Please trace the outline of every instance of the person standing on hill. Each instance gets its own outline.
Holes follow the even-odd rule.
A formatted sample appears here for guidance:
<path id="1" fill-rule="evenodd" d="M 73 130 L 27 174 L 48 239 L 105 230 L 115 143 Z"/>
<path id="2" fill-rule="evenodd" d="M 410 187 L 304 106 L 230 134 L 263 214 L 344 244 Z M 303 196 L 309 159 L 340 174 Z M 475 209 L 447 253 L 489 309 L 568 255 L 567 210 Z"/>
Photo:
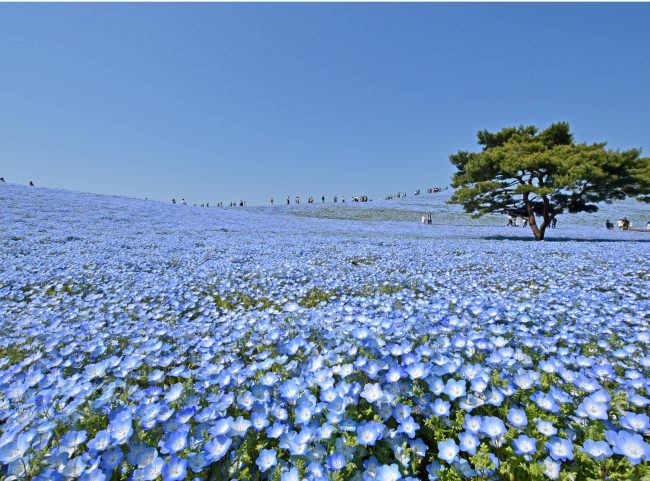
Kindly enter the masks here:
<path id="1" fill-rule="evenodd" d="M 322 203 L 326 202 L 325 201 L 325 197 L 323 194 L 322 199 Z"/>
<path id="2" fill-rule="evenodd" d="M 290 200 L 288 195 L 287 200 L 287 205 L 291 204 L 290 203 Z"/>
<path id="3" fill-rule="evenodd" d="M 423 214 L 421 219 L 421 223 L 424 224 L 425 222 L 425 214 Z"/>
<path id="4" fill-rule="evenodd" d="M 33 182 L 31 180 L 29 184 L 30 186 L 34 186 Z"/>
<path id="5" fill-rule="evenodd" d="M 273 198 L 271 198 L 270 203 L 271 207 L 273 204 Z"/>
<path id="6" fill-rule="evenodd" d="M 430 211 L 428 214 L 428 225 L 432 225 L 432 214 Z"/>

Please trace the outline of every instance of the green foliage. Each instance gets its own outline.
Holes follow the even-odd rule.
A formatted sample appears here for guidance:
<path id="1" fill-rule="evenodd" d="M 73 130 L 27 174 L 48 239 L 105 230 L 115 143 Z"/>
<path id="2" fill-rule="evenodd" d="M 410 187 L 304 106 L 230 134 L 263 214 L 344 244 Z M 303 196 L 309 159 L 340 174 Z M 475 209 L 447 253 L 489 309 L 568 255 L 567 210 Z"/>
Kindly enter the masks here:
<path id="1" fill-rule="evenodd" d="M 650 203 L 650 158 L 640 158 L 641 149 L 620 150 L 605 149 L 606 143 L 576 144 L 567 122 L 559 122 L 540 132 L 535 126 L 505 128 L 495 134 L 485 130 L 478 133 L 478 143 L 483 146 L 481 153 L 462 151 L 449 156 L 457 171 L 452 178 L 452 186 L 457 189 L 449 203 L 462 205 L 465 211 L 477 217 L 492 212 L 508 213 L 528 219 L 536 239 L 542 241 L 546 228 L 559 213 L 596 212 L 598 208 L 597 203 L 623 199 L 631 197 Z M 536 216 L 541 218 L 541 224 L 537 224 Z"/>

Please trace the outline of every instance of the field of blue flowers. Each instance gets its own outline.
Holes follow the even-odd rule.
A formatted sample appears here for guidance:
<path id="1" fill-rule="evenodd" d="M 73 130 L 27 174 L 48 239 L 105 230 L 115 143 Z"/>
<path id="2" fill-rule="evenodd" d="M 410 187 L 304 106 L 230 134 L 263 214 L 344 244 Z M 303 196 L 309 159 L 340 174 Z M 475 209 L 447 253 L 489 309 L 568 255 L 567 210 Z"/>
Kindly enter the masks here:
<path id="1" fill-rule="evenodd" d="M 650 233 L 597 230 L 602 216 L 563 218 L 547 242 L 531 243 L 529 229 L 503 229 L 502 218 L 476 224 L 444 204 L 444 194 L 347 206 L 320 205 L 253 208 L 199 208 L 148 201 L 0 184 L 0 460 L 2 480 L 121 481 L 161 480 L 390 481 L 484 479 L 507 481 L 540 480 L 650 480 L 649 402 Z M 422 226 L 416 217 L 431 209 L 447 224 Z"/>

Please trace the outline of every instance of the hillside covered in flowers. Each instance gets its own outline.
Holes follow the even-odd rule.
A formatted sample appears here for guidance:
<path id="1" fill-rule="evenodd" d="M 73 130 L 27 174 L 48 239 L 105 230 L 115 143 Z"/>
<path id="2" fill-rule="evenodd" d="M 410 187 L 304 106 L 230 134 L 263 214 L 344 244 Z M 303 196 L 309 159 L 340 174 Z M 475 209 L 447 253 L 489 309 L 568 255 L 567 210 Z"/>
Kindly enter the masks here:
<path id="1" fill-rule="evenodd" d="M 531 242 L 528 229 L 505 229 L 501 218 L 470 219 L 444 203 L 447 193 L 352 205 L 317 204 L 283 207 L 200 208 L 2 183 L 0 199 L 0 480 L 175 481 L 183 480 L 366 481 L 489 479 L 507 481 L 540 480 L 650 479 L 650 354 L 650 234 L 595 228 L 631 212 L 645 225 L 650 212 L 635 204 L 605 206 L 601 214 L 564 216 L 545 242 Z M 419 224 L 420 214 L 433 210 L 436 226 Z"/>

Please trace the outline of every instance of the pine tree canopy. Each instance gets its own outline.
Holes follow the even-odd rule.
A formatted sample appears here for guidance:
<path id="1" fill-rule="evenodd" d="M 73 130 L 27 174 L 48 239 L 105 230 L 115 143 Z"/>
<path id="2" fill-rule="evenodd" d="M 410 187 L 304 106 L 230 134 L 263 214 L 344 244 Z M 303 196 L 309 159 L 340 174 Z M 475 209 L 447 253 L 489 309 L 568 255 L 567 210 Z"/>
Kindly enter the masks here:
<path id="1" fill-rule="evenodd" d="M 487 213 L 506 213 L 528 219 L 536 240 L 543 240 L 546 228 L 559 213 L 597 212 L 599 202 L 610 202 L 630 197 L 650 203 L 650 158 L 641 158 L 641 148 L 633 148 L 625 151 L 606 149 L 606 142 L 590 144 L 575 142 L 567 122 L 559 122 L 541 131 L 534 126 L 505 128 L 495 134 L 486 130 L 478 132 L 478 144 L 484 146 L 480 152 L 459 151 L 449 157 L 458 170 L 452 177 L 452 185 L 456 190 L 449 203 L 462 205 L 465 211 L 477 217 Z"/>

